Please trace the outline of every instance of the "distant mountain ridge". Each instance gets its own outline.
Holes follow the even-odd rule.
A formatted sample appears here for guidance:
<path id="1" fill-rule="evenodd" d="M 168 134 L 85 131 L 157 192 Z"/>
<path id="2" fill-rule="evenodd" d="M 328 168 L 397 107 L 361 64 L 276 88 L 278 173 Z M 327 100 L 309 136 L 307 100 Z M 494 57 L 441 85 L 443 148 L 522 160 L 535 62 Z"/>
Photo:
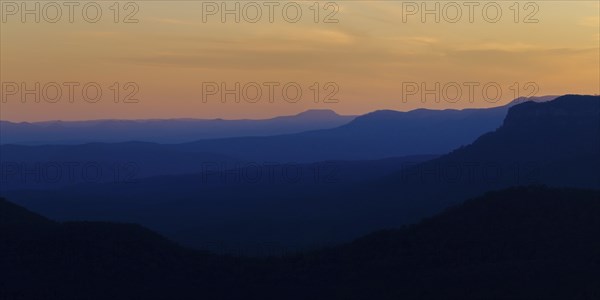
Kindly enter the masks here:
<path id="1" fill-rule="evenodd" d="M 200 175 L 149 179 L 126 185 L 92 185 L 68 188 L 57 191 L 13 191 L 6 194 L 11 200 L 56 219 L 74 219 L 113 220 L 138 222 L 187 244 L 201 247 L 203 241 L 218 239 L 228 242 L 237 241 L 241 243 L 259 240 L 289 246 L 315 241 L 322 243 L 333 243 L 347 240 L 374 230 L 415 222 L 463 200 L 489 191 L 530 184 L 544 184 L 554 187 L 572 187 L 600 189 L 600 97 L 568 95 L 546 103 L 525 103 L 512 107 L 502 127 L 481 136 L 471 144 L 434 159 L 405 165 L 389 174 L 359 182 L 309 184 L 303 181 L 295 184 L 287 182 L 271 184 L 257 183 L 234 184 L 222 186 L 205 186 Z"/>
<path id="2" fill-rule="evenodd" d="M 482 134 L 500 127 L 508 111 L 515 103 L 503 106 L 485 109 L 441 110 L 420 109 L 404 112 L 388 110 L 377 111 L 356 117 L 353 121 L 336 128 L 311 131 L 294 134 L 265 137 L 251 137 L 205 140 L 182 144 L 185 148 L 224 154 L 230 156 L 252 161 L 291 161 L 310 162 L 337 159 L 348 160 L 361 160 L 424 154 L 443 154 L 463 145 L 469 144 Z M 547 101 L 554 98 L 550 96 L 532 99 L 532 101 Z"/>
<path id="3" fill-rule="evenodd" d="M 487 109 L 480 109 L 452 110 L 435 110 L 421 109 L 405 112 L 401 112 L 389 110 L 377 111 L 361 116 L 342 116 L 332 110 L 322 109 L 313 109 L 291 116 L 282 116 L 269 119 L 255 120 L 244 119 L 236 120 L 212 119 L 166 119 L 66 121 L 24 122 L 17 123 L 0 120 L 0 145 L 7 144 L 39 145 L 50 144 L 76 144 L 100 142 L 107 143 L 114 143 L 134 141 L 175 144 L 192 142 L 200 140 L 226 139 L 240 137 L 261 137 L 292 134 L 325 129 L 333 129 L 356 121 L 360 124 L 380 119 L 380 121 L 406 118 L 405 122 L 399 125 L 422 126 L 418 119 L 419 117 L 436 118 L 429 123 L 436 124 L 443 121 L 448 113 L 448 120 L 466 118 L 463 122 L 469 122 L 469 116 Z M 498 112 L 487 114 L 486 118 L 469 126 L 480 126 L 482 130 L 474 132 L 476 136 L 499 125 L 506 111 L 510 106 L 527 101 L 547 101 L 555 98 L 555 96 L 519 98 L 506 105 L 489 110 Z M 382 156 L 356 155 L 343 159 L 368 159 L 428 153 L 444 153 L 442 152 L 411 152 L 407 150 L 399 154 L 388 153 Z M 473 135 L 469 130 L 461 142 L 469 142 Z M 336 159 L 330 155 L 322 154 L 318 160 Z M 320 134 L 308 134 L 310 139 L 319 139 Z M 321 132 L 335 137 L 336 132 Z M 405 123 L 412 119 L 415 124 Z M 354 145 L 342 140 L 348 146 Z M 442 147 L 445 151 L 453 148 Z M 378 126 L 379 131 L 386 129 Z M 338 134 L 345 133 L 343 128 Z"/>
<path id="4" fill-rule="evenodd" d="M 103 172 L 94 182 L 104 182 L 132 178 L 139 179 L 152 176 L 189 174 L 202 172 L 206 165 L 231 165 L 239 162 L 254 164 L 303 164 L 327 161 L 373 160 L 420 155 L 439 155 L 470 143 L 483 134 L 499 127 L 511 105 L 487 109 L 437 110 L 420 109 L 406 112 L 388 111 L 376 111 L 356 118 L 344 125 L 329 129 L 323 129 L 283 135 L 238 137 L 202 140 L 177 144 L 162 144 L 146 142 L 92 143 L 69 145 L 24 145 L 8 144 L 0 145 L 0 180 L 4 185 L 0 190 L 65 186 L 66 176 L 60 176 L 59 180 L 46 184 L 36 184 L 36 180 L 2 180 L 8 177 L 17 177 L 28 170 L 47 169 L 52 173 L 56 164 L 63 175 L 70 171 L 64 165 L 79 164 L 77 172 L 81 173 L 81 167 L 90 164 Z M 286 120 L 296 124 L 300 119 L 313 125 L 322 123 L 310 121 L 317 119 L 328 120 L 336 114 L 332 111 L 322 110 L 307 112 L 291 118 L 283 117 L 274 121 L 256 121 L 266 128 L 279 128 Z M 152 134 L 159 136 L 177 128 L 181 125 L 152 130 Z M 57 139 L 52 133 L 61 131 L 51 128 L 64 125 L 49 125 L 47 136 Z M 196 132 L 195 126 L 186 126 L 185 132 Z M 11 136 L 1 135 L 2 142 Z M 113 129 L 122 132 L 120 125 Z M 91 138 L 93 134 L 82 131 Z M 253 130 L 258 127 L 244 126 Z M 127 124 L 138 121 L 123 121 Z M 177 137 L 172 132 L 166 135 Z M 6 130 L 5 126 L 0 126 L 0 130 Z M 156 121 L 159 126 L 164 121 Z M 224 124 L 228 121 L 215 121 Z M 87 127 L 89 122 L 83 122 Z"/>
<path id="5" fill-rule="evenodd" d="M 116 120 L 65 121 L 23 122 L 17 123 L 5 121 L 0 121 L 0 144 L 78 144 L 94 142 L 104 142 L 111 143 L 120 142 L 139 141 L 161 143 L 180 143 L 198 140 L 242 136 L 263 136 L 294 133 L 318 129 L 333 128 L 350 122 L 356 116 L 342 116 L 331 110 L 323 110 L 313 109 L 295 115 L 253 120 L 249 119 L 230 120 L 218 119 L 162 119 Z"/>

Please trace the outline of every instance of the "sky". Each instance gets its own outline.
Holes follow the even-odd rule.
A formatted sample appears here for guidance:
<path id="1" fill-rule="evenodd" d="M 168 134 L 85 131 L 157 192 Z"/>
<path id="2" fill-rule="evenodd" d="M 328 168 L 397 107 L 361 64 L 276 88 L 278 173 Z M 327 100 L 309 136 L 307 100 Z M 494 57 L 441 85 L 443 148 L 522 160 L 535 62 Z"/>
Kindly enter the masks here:
<path id="1" fill-rule="evenodd" d="M 447 109 L 500 106 L 520 95 L 600 94 L 600 9 L 598 1 L 520 1 L 477 2 L 471 7 L 462 2 L 341 1 L 301 2 L 283 2 L 275 2 L 271 21 L 268 2 L 227 2 L 225 8 L 239 13 L 238 23 L 233 13 L 222 16 L 221 2 L 195 1 L 147 1 L 127 2 L 99 1 L 83 9 L 87 2 L 78 2 L 71 15 L 64 2 L 55 2 L 60 8 L 41 2 L 38 10 L 31 1 L 26 9 L 39 12 L 40 22 L 35 22 L 35 14 L 21 16 L 21 2 L 3 2 L 0 25 L 0 75 L 2 83 L 0 119 L 11 121 L 176 118 L 195 118 L 254 119 L 294 114 L 310 109 L 331 109 L 341 114 L 356 115 L 382 109 L 405 111 L 418 108 Z M 438 22 L 434 13 L 422 15 L 425 10 L 437 12 Z M 94 13 L 99 6 L 101 14 Z"/>

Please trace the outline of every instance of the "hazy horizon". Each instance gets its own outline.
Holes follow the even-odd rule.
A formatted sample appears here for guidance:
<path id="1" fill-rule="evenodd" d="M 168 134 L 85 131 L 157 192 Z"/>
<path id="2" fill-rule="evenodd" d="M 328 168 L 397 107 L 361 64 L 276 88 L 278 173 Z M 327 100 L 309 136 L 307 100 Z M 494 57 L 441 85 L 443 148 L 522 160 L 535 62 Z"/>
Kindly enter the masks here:
<path id="1" fill-rule="evenodd" d="M 547 1 L 515 4 L 511 2 L 475 3 L 472 15 L 466 2 L 425 2 L 427 6 L 420 9 L 418 2 L 366 1 L 321 2 L 316 15 L 312 1 L 291 2 L 286 19 L 282 13 L 283 3 L 274 8 L 273 22 L 269 21 L 265 3 L 257 4 L 263 17 L 256 22 L 250 20 L 256 7 L 244 2 L 228 2 L 227 10 L 239 5 L 242 16 L 206 13 L 221 8 L 207 6 L 218 2 L 179 1 L 177 6 L 161 1 L 119 3 L 118 16 L 109 2 L 96 3 L 103 13 L 97 22 L 92 20 L 94 7 L 89 10 L 87 19 L 82 18 L 81 6 L 75 8 L 74 19 L 71 23 L 64 5 L 62 17 L 54 23 L 45 21 L 54 17 L 55 6 L 50 5 L 37 23 L 32 15 L 22 16 L 17 12 L 3 16 L 0 49 L 2 64 L 0 75 L 5 85 L 0 119 L 24 121 L 59 120 L 187 118 L 262 119 L 278 115 L 289 115 L 310 109 L 332 109 L 343 115 L 357 115 L 383 109 L 404 111 L 420 108 L 436 109 L 499 106 L 520 95 L 599 94 L 600 75 L 598 2 L 589 1 Z M 39 89 L 54 98 L 58 85 L 63 96 L 54 103 L 42 100 L 37 104 L 32 95 L 24 95 L 25 103 L 21 102 L 24 91 L 35 89 L 35 83 L 40 83 Z M 80 97 L 68 100 L 69 83 L 78 96 L 87 83 L 94 83 L 87 92 L 92 99 L 98 87 L 102 93 L 99 101 L 90 104 Z M 226 90 L 235 89 L 236 82 L 253 99 L 259 86 L 262 96 L 254 103 L 244 98 L 238 104 Z M 303 12 L 299 21 L 291 20 L 295 8 Z M 290 83 L 288 94 L 290 101 L 283 98 L 283 87 Z M 482 98 L 484 85 L 488 87 L 489 101 Z M 436 97 L 427 91 L 433 89 L 445 94 Z M 438 7 L 437 15 L 422 12 Z M 203 93 L 215 88 L 219 89 L 217 94 Z M 295 99 L 296 87 L 302 91 L 302 95 Z M 271 86 L 275 97 L 268 99 Z M 461 11 L 460 18 L 455 18 L 457 8 Z"/>
<path id="2" fill-rule="evenodd" d="M 369 111 L 362 112 L 358 114 L 343 114 L 335 110 L 335 108 L 311 108 L 297 112 L 292 112 L 288 114 L 267 116 L 259 118 L 228 118 L 218 117 L 207 118 L 185 117 L 169 118 L 171 117 L 157 118 L 143 118 L 137 119 L 117 118 L 95 119 L 53 119 L 29 121 L 25 120 L 9 120 L 0 118 L 0 121 L 14 123 L 41 123 L 64 122 L 90 122 L 113 121 L 179 121 L 177 120 L 183 121 L 187 120 L 192 121 L 212 121 L 216 120 L 231 121 L 257 121 L 274 119 L 278 118 L 293 117 L 299 116 L 306 113 L 315 112 L 330 112 L 342 117 L 357 117 L 379 111 L 384 111 L 407 112 L 424 109 L 429 110 L 458 110 L 483 109 L 501 107 L 511 104 L 511 102 L 524 98 L 529 99 L 526 97 L 520 97 L 515 99 L 511 99 L 505 103 L 500 104 L 488 107 L 474 107 L 452 108 L 416 108 L 405 110 L 397 110 L 385 108 Z M 533 96 L 532 99 L 555 98 L 561 95 L 543 95 L 541 96 Z M 569 93 L 564 95 L 575 94 L 573 93 Z"/>

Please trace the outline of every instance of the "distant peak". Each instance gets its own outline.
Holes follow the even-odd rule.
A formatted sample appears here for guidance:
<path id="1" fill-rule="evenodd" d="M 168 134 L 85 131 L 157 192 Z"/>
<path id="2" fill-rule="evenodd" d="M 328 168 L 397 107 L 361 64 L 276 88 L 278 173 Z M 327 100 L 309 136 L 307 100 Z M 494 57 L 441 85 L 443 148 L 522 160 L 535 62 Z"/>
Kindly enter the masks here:
<path id="1" fill-rule="evenodd" d="M 551 101 L 539 102 L 530 101 L 511 107 L 504 121 L 504 125 L 521 126 L 527 126 L 523 123 L 542 118 L 563 118 L 567 116 L 575 119 L 579 118 L 584 119 L 592 117 L 597 119 L 600 108 L 600 96 L 584 95 L 563 95 Z"/>
<path id="2" fill-rule="evenodd" d="M 539 103 L 551 101 L 561 96 L 551 95 L 545 95 L 547 96 L 542 96 L 524 97 L 520 97 L 515 99 L 509 103 L 509 105 L 513 105 L 522 103 L 527 102 L 534 102 Z"/>
<path id="3" fill-rule="evenodd" d="M 301 117 L 321 118 L 328 117 L 336 117 L 341 116 L 334 111 L 329 109 L 311 109 L 306 111 L 305 111 L 296 115 L 296 116 Z"/>

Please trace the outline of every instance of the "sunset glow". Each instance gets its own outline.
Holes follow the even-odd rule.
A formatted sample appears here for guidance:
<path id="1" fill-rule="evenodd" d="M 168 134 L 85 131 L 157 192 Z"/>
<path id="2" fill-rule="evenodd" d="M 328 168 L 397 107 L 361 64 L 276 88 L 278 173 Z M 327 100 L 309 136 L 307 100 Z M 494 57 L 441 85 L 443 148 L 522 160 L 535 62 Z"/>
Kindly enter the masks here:
<path id="1" fill-rule="evenodd" d="M 518 18 L 513 2 L 498 2 L 503 11 L 496 24 L 483 18 L 481 5 L 474 7 L 473 22 L 469 20 L 469 8 L 461 2 L 462 16 L 458 21 L 453 7 L 444 8 L 445 2 L 441 2 L 439 24 L 435 15 L 425 15 L 424 23 L 420 12 L 408 13 L 413 7 L 405 4 L 422 2 L 371 1 L 338 1 L 335 15 L 333 7 L 321 7 L 316 23 L 313 2 L 300 2 L 303 15 L 297 23 L 286 21 L 281 14 L 281 5 L 274 8 L 274 22 L 269 21 L 267 8 L 262 1 L 262 17 L 255 24 L 244 20 L 256 15 L 250 6 L 237 24 L 232 14 L 222 23 L 220 13 L 206 14 L 206 2 L 186 1 L 140 1 L 134 2 L 139 10 L 130 18 L 138 23 L 122 23 L 134 9 L 121 3 L 117 24 L 111 2 L 100 2 L 103 14 L 98 23 L 85 22 L 76 7 L 73 23 L 68 20 L 68 10 L 64 6 L 62 20 L 49 24 L 42 17 L 40 22 L 22 22 L 20 13 L 4 15 L 1 25 L 1 82 L 17 83 L 20 90 L 13 93 L 8 85 L 3 86 L 2 120 L 16 121 L 161 118 L 261 118 L 293 114 L 312 108 L 328 108 L 341 114 L 354 115 L 381 109 L 408 110 L 419 108 L 455 108 L 499 106 L 518 96 L 558 95 L 567 93 L 598 94 L 600 78 L 599 31 L 599 4 L 594 1 L 536 1 L 537 9 L 520 4 Z M 231 95 L 223 104 L 219 93 L 203 100 L 203 86 L 205 82 L 224 83 L 227 89 L 253 82 L 263 86 L 262 98 L 254 103 L 242 100 L 237 104 Z M 32 90 L 36 81 L 42 86 L 51 81 L 63 86 L 61 101 L 36 103 L 31 95 L 21 102 L 21 83 Z M 98 83 L 102 87 L 103 99 L 92 105 L 79 98 L 70 104 L 64 82 L 78 82 L 80 88 L 88 82 Z M 433 89 L 438 82 L 449 98 L 455 99 L 456 84 L 462 87 L 462 98 L 452 101 L 433 95 L 422 97 L 420 91 L 407 96 L 402 83 Z M 294 104 L 278 96 L 282 87 L 289 82 L 297 83 L 303 90 L 302 98 Z M 488 83 L 493 83 L 502 88 L 502 95 L 493 101 L 484 101 L 481 88 Z M 264 82 L 277 82 L 275 100 L 270 103 Z M 120 90 L 119 102 L 131 93 L 137 103 L 114 103 L 114 89 Z M 471 102 L 467 96 L 469 83 L 477 82 Z M 336 23 L 323 23 L 328 14 Z M 7 13 L 7 2 L 3 2 L 3 14 Z M 54 95 L 54 88 L 48 87 L 47 93 Z M 495 15 L 491 7 L 486 18 Z M 248 87 L 248 93 L 254 95 L 255 89 Z M 435 2 L 425 8 L 435 9 Z M 55 16 L 51 7 L 46 12 Z"/>

